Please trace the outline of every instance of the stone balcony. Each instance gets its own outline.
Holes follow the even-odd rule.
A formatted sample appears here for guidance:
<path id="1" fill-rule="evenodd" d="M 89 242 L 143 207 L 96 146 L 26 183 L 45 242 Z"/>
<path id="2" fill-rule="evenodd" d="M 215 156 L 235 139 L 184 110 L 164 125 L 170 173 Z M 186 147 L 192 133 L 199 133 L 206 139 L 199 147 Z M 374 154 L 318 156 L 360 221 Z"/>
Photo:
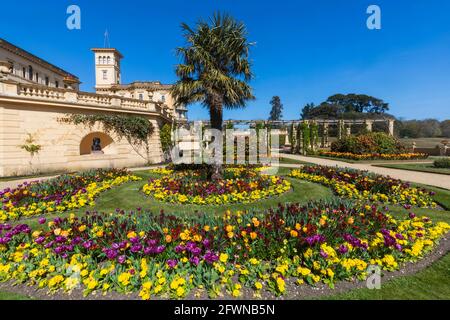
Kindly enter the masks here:
<path id="1" fill-rule="evenodd" d="M 20 100 L 46 102 L 83 107 L 97 109 L 116 109 L 124 112 L 139 113 L 145 113 L 158 114 L 171 121 L 174 116 L 173 111 L 167 105 L 161 102 L 145 101 L 117 96 L 97 94 L 96 93 L 82 92 L 69 89 L 55 88 L 39 85 L 19 83 L 15 81 L 7 80 L 0 80 L 0 99 L 4 99 L 9 98 L 13 100 Z"/>

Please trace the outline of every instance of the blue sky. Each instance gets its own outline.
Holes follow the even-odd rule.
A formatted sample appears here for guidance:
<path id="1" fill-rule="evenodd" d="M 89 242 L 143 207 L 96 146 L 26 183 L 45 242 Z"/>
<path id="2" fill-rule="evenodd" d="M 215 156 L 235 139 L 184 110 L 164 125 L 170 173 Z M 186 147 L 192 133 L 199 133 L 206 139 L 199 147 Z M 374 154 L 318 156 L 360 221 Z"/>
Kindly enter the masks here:
<path id="1" fill-rule="evenodd" d="M 111 46 L 120 50 L 125 56 L 122 65 L 122 82 L 141 80 L 159 80 L 166 84 L 176 81 L 174 70 L 177 61 L 173 50 L 184 43 L 180 29 L 181 21 L 193 25 L 200 18 L 208 18 L 215 10 L 226 11 L 247 24 L 250 40 L 256 42 L 251 52 L 255 76 L 252 85 L 257 99 L 249 103 L 245 110 L 225 111 L 225 119 L 267 119 L 270 109 L 269 102 L 272 96 L 279 95 L 284 103 L 284 119 L 297 119 L 302 106 L 309 102 L 319 103 L 334 93 L 365 93 L 381 98 L 390 103 L 392 114 L 405 118 L 427 118 L 450 119 L 450 1 L 444 0 L 394 0 L 334 0 L 280 0 L 276 1 L 250 0 L 171 0 L 159 1 L 147 0 L 111 1 L 87 0 L 49 0 L 31 1 L 21 0 L 2 3 L 2 17 L 0 21 L 0 36 L 13 43 L 79 76 L 83 83 L 82 90 L 92 91 L 94 84 L 94 60 L 89 48 L 102 46 L 105 29 L 109 30 Z M 382 30 L 369 30 L 366 26 L 366 8 L 372 4 L 380 5 L 382 12 Z M 70 31 L 66 27 L 66 8 L 72 4 L 79 5 L 82 13 L 81 30 Z M 201 106 L 189 106 L 189 117 L 193 120 L 205 118 L 209 115 Z"/>

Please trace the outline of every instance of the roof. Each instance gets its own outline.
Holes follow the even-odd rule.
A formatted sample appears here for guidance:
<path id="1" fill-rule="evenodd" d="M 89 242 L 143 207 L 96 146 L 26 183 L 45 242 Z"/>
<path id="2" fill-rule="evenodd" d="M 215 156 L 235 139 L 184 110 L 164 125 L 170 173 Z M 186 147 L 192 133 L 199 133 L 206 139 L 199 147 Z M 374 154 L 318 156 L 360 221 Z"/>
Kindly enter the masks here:
<path id="1" fill-rule="evenodd" d="M 65 77 L 76 79 L 79 83 L 79 78 L 73 74 L 53 64 L 52 64 L 41 58 L 40 58 L 33 54 L 1 38 L 0 39 L 0 47 L 5 49 L 28 60 L 40 65 L 45 68 L 52 70 L 52 71 Z"/>
<path id="2" fill-rule="evenodd" d="M 91 51 L 96 52 L 103 52 L 107 53 L 114 52 L 116 54 L 120 57 L 120 59 L 124 58 L 124 57 L 117 49 L 113 48 L 92 48 Z"/>
<path id="3" fill-rule="evenodd" d="M 158 90 L 170 90 L 172 87 L 172 85 L 166 84 L 162 84 L 158 81 L 137 81 L 129 84 L 125 84 L 113 85 L 109 88 L 112 90 L 122 90 L 137 89 Z"/>

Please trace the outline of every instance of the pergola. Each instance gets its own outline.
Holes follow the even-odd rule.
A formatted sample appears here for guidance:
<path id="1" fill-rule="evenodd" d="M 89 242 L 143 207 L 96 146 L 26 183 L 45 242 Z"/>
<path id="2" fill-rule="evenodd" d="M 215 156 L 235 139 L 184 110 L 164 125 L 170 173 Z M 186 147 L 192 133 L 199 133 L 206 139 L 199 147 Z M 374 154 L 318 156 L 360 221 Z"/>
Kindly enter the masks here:
<path id="1" fill-rule="evenodd" d="M 366 131 L 372 132 L 374 123 L 383 123 L 387 124 L 388 133 L 392 136 L 394 135 L 394 127 L 395 119 L 349 119 L 335 120 L 325 119 L 303 120 L 282 120 L 278 121 L 262 120 L 224 120 L 224 128 L 230 125 L 237 126 L 247 126 L 252 129 L 259 124 L 263 124 L 265 128 L 274 128 L 278 127 L 278 135 L 286 135 L 286 145 L 290 145 L 294 153 L 302 153 L 306 152 L 304 145 L 304 132 L 313 128 L 317 130 L 320 128 L 321 136 L 316 135 L 310 143 L 313 150 L 319 147 L 326 148 L 330 146 L 329 131 L 331 126 L 337 127 L 337 139 L 351 134 L 353 125 L 365 126 Z M 201 124 L 209 127 L 210 121 L 207 120 L 203 121 L 191 121 L 180 125 L 191 129 L 193 124 Z"/>

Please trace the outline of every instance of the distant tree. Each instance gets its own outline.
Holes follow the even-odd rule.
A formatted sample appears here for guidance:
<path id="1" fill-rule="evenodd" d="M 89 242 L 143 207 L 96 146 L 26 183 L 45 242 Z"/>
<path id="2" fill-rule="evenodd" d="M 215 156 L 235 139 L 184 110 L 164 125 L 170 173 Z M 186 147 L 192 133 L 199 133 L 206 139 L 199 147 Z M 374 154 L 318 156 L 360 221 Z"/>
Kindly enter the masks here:
<path id="1" fill-rule="evenodd" d="M 383 113 L 389 110 L 389 104 L 380 99 L 370 96 L 363 94 L 346 94 L 348 95 L 340 94 L 336 94 L 328 98 L 326 102 L 333 105 L 337 105 L 342 106 L 345 112 L 356 112 L 363 113 L 361 112 L 376 113 Z"/>
<path id="2" fill-rule="evenodd" d="M 270 103 L 272 106 L 269 119 L 271 121 L 278 121 L 282 119 L 283 103 L 282 105 L 281 100 L 279 96 L 275 96 L 271 99 Z"/>
<path id="3" fill-rule="evenodd" d="M 426 119 L 421 121 L 421 126 L 420 133 L 421 137 L 438 137 L 442 135 L 441 127 L 439 121 L 435 119 Z"/>
<path id="4" fill-rule="evenodd" d="M 308 119 L 309 114 L 312 109 L 315 108 L 315 104 L 313 103 L 307 103 L 303 108 L 301 112 L 301 119 Z"/>
<path id="5" fill-rule="evenodd" d="M 342 108 L 338 105 L 331 104 L 327 102 L 323 103 L 318 106 L 311 108 L 307 113 L 303 119 L 335 119 L 339 118 L 342 113 Z"/>
<path id="6" fill-rule="evenodd" d="M 438 120 L 434 119 L 427 119 L 423 120 L 414 120 L 402 121 L 399 123 L 400 129 L 399 133 L 401 137 L 416 138 L 423 138 L 438 137 L 444 133 L 441 129 L 442 125 Z"/>
<path id="7" fill-rule="evenodd" d="M 446 121 L 442 121 L 440 125 L 443 137 L 450 138 L 450 120 L 444 120 Z"/>

